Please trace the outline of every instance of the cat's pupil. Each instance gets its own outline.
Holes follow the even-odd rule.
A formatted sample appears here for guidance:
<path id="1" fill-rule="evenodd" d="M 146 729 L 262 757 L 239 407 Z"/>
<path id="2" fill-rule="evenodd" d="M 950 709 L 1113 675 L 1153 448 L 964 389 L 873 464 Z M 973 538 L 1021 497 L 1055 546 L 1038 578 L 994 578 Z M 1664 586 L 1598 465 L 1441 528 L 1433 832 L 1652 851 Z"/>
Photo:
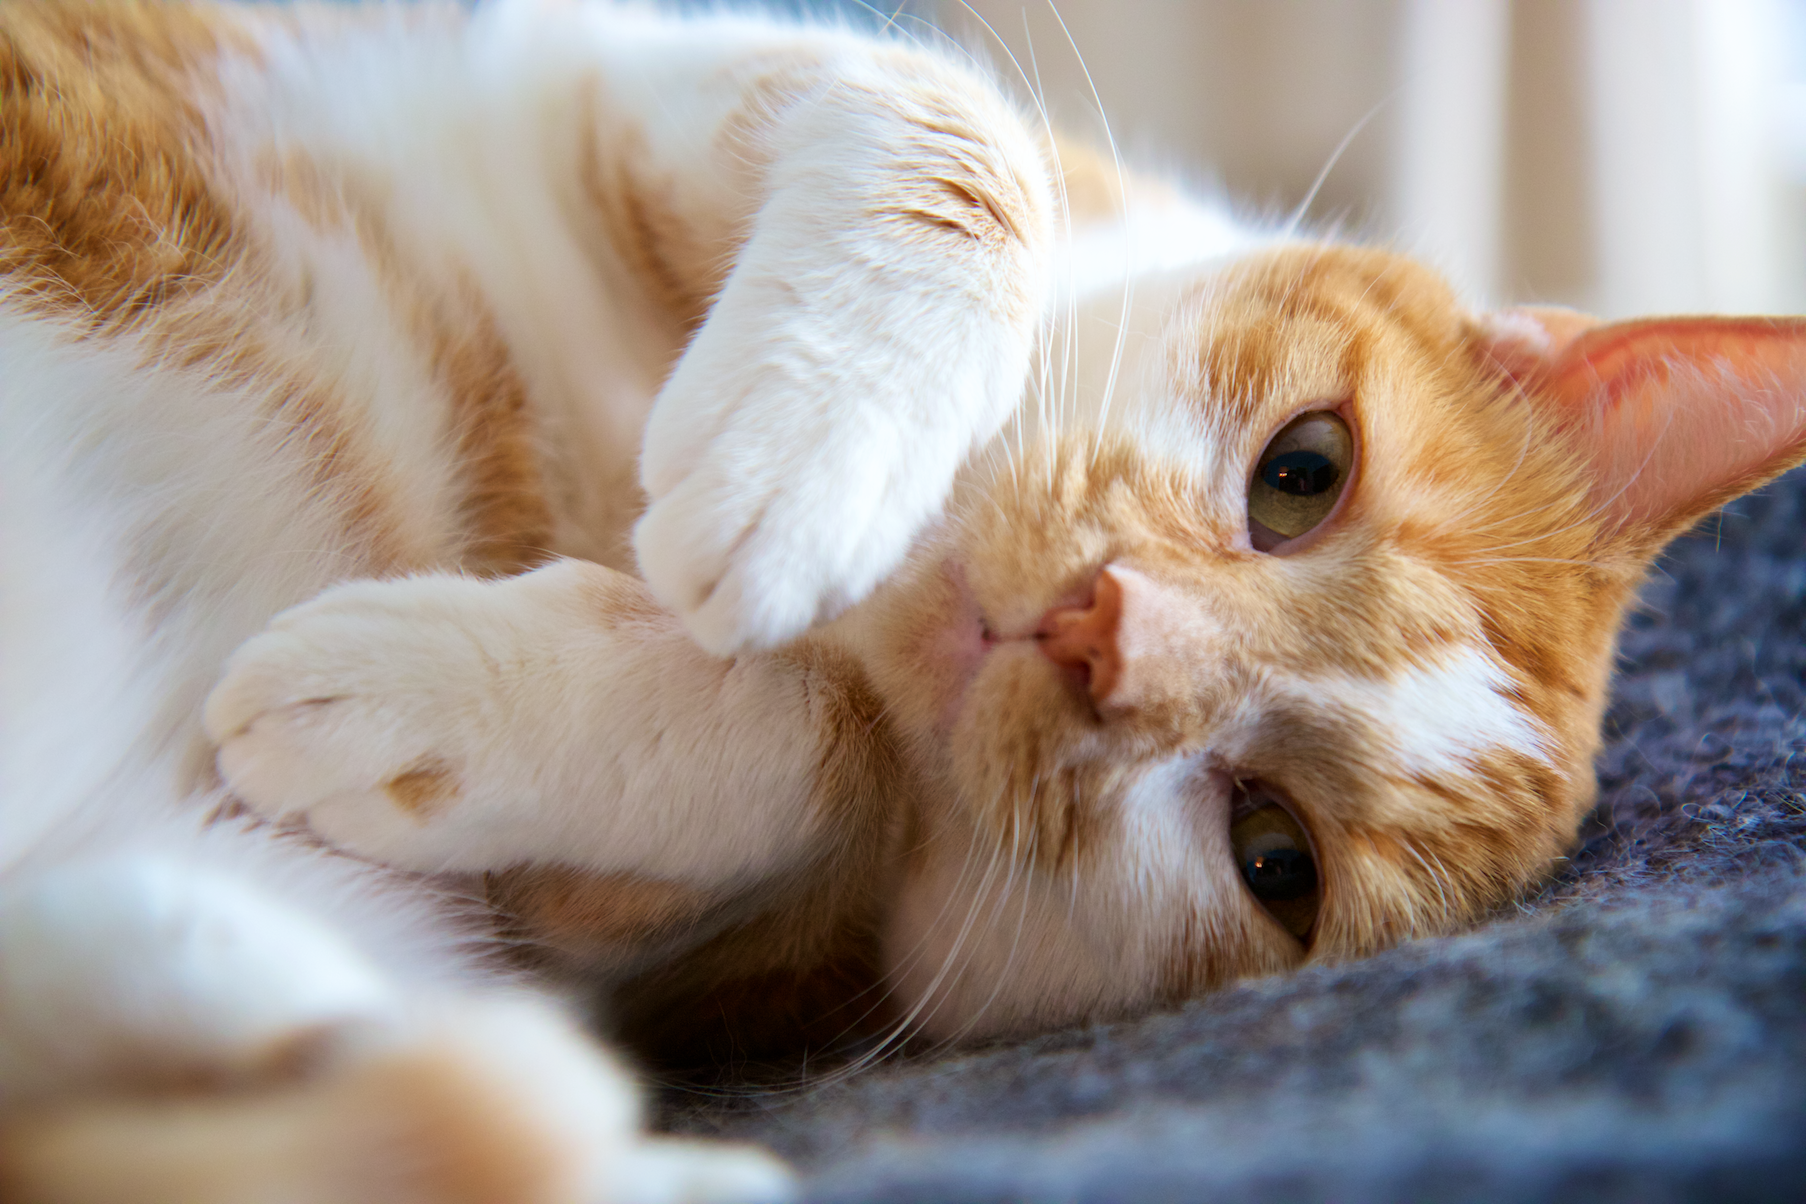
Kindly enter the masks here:
<path id="1" fill-rule="evenodd" d="M 1263 482 L 1278 492 L 1296 496 L 1308 496 L 1322 493 L 1334 487 L 1338 477 L 1337 466 L 1327 457 L 1315 451 L 1299 450 L 1280 454 L 1269 460 L 1262 472 Z"/>
<path id="2" fill-rule="evenodd" d="M 1310 855 L 1300 850 L 1280 848 L 1267 851 L 1250 858 L 1243 864 L 1243 876 L 1253 894 L 1262 901 L 1287 901 L 1301 898 L 1316 890 L 1317 878 L 1314 863 Z"/>

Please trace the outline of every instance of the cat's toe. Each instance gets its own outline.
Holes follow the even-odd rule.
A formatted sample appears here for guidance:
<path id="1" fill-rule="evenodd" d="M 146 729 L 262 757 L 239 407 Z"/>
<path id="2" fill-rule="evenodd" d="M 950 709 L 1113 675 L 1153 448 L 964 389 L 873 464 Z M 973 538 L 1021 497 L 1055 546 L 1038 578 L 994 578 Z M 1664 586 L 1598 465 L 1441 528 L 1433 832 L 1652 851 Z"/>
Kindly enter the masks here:
<path id="1" fill-rule="evenodd" d="M 283 615 L 236 652 L 203 708 L 204 729 L 218 747 L 217 764 L 226 787 L 253 811 L 271 819 L 304 821 L 315 833 L 343 849 L 411 868 L 438 868 L 440 853 L 424 830 L 460 794 L 457 749 L 463 747 L 465 720 L 482 708 L 470 695 L 482 669 L 462 662 L 480 658 L 453 625 L 442 631 L 420 604 L 398 608 L 382 593 L 408 592 L 420 583 L 404 582 L 332 593 Z"/>
<path id="2" fill-rule="evenodd" d="M 347 788 L 358 776 L 343 755 L 327 755 L 343 725 L 347 704 L 354 706 L 354 683 L 325 680 L 315 664 L 315 648 L 291 631 L 271 631 L 254 638 L 235 653 L 223 678 L 207 699 L 203 712 L 204 728 L 219 750 L 218 765 L 222 778 L 238 798 L 269 819 L 305 814 L 310 806 Z"/>
<path id="3" fill-rule="evenodd" d="M 781 572 L 764 571 L 761 533 L 757 525 L 735 526 L 732 513 L 716 514 L 692 491 L 681 489 L 650 506 L 635 530 L 638 564 L 654 594 L 680 618 L 699 645 L 724 656 L 746 649 L 778 645 L 802 632 L 818 618 L 820 582 L 795 559 Z"/>
<path id="4" fill-rule="evenodd" d="M 895 505 L 887 480 L 890 466 L 876 458 L 863 463 L 857 458 L 841 464 L 809 463 L 782 475 L 748 470 L 742 464 L 707 462 L 648 508 L 634 531 L 639 568 L 655 595 L 681 619 L 700 646 L 722 655 L 783 644 L 861 600 L 903 556 L 927 505 Z"/>

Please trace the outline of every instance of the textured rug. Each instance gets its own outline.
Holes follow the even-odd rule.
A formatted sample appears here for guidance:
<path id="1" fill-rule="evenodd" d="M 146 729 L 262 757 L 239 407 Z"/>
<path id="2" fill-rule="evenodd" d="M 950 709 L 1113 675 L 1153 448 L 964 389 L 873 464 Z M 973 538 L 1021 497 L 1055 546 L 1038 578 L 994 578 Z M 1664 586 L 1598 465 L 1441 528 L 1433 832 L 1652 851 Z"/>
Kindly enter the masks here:
<path id="1" fill-rule="evenodd" d="M 1715 518 L 1671 550 L 1627 629 L 1601 770 L 1602 802 L 1567 870 L 1521 907 L 1466 936 L 1417 942 L 1364 962 L 1239 985 L 1169 1013 L 934 1058 L 901 1058 L 843 1081 L 723 1103 L 673 1100 L 674 1127 L 761 1141 L 794 1160 L 814 1201 L 1759 1201 L 1806 1200 L 1806 624 L 1806 469 Z"/>

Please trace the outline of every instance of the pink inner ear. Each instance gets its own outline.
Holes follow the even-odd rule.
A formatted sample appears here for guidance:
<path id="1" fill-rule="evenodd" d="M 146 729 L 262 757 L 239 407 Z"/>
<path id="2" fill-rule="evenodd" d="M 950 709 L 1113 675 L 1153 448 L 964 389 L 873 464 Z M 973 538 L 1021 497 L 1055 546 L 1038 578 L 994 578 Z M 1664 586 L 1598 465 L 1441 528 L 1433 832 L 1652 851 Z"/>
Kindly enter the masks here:
<path id="1" fill-rule="evenodd" d="M 1595 469 L 1594 498 L 1616 519 L 1615 530 L 1635 540 L 1670 538 L 1722 503 L 1758 485 L 1806 457 L 1806 319 L 1698 318 L 1642 320 L 1594 327 L 1574 336 L 1524 382 L 1531 394 L 1553 404 L 1562 425 L 1582 436 Z"/>

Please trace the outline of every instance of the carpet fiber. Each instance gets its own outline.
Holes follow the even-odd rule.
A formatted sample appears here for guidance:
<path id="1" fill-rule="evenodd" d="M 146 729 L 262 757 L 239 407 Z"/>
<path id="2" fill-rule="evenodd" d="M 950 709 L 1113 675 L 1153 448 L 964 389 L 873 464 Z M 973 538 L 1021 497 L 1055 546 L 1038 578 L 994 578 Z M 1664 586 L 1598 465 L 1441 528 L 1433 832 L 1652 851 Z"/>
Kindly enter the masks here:
<path id="1" fill-rule="evenodd" d="M 1466 936 L 1414 943 L 1364 962 L 1239 985 L 1172 1012 L 938 1058 L 902 1058 L 844 1081 L 722 1104 L 692 1099 L 675 1108 L 676 1128 L 765 1142 L 806 1173 L 809 1199 L 823 1201 L 1687 1201 L 1806 1200 L 1806 759 L 1806 568 L 1806 469 L 1730 509 L 1672 548 L 1627 630 L 1601 768 L 1601 804 L 1567 870 L 1521 907 Z"/>

